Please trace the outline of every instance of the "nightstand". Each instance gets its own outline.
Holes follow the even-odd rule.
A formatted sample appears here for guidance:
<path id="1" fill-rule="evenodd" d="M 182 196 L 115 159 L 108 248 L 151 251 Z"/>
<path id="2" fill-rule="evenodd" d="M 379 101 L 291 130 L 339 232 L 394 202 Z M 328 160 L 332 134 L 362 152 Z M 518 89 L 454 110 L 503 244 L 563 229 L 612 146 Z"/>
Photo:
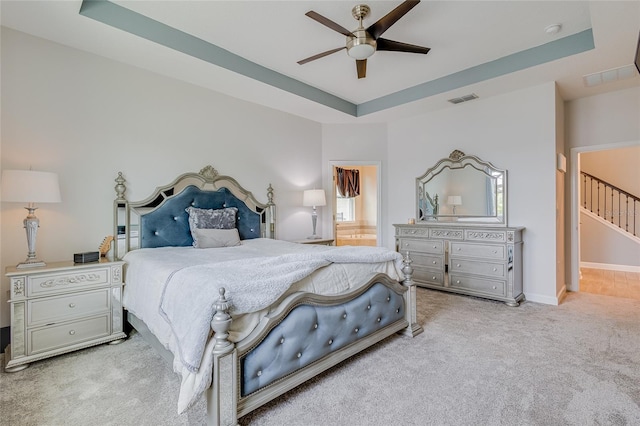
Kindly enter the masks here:
<path id="1" fill-rule="evenodd" d="M 123 311 L 122 304 L 123 268 L 124 262 L 101 259 L 98 263 L 75 264 L 71 262 L 52 262 L 43 267 L 20 269 L 13 267 L 6 268 L 6 275 L 10 280 L 10 305 L 11 327 L 10 345 L 5 349 L 5 372 L 16 372 L 28 367 L 30 362 L 108 342 L 122 341 L 127 336 L 123 331 Z"/>
<path id="2" fill-rule="evenodd" d="M 319 238 L 321 239 L 307 239 L 294 241 L 295 243 L 304 244 L 329 245 L 327 246 L 329 246 L 333 245 L 334 241 L 334 239 L 330 238 L 325 239 Z"/>

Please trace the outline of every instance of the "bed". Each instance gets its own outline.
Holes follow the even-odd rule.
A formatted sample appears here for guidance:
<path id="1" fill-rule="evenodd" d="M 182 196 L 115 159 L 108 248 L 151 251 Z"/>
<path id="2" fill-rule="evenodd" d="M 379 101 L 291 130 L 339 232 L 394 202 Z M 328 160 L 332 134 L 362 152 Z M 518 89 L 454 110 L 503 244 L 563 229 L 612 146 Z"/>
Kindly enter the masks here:
<path id="1" fill-rule="evenodd" d="M 208 425 L 236 425 L 239 418 L 333 366 L 395 333 L 414 336 L 423 331 L 416 319 L 416 288 L 412 278 L 411 258 L 380 247 L 333 247 L 292 243 L 276 240 L 276 209 L 271 184 L 267 189 L 267 203 L 261 203 L 232 177 L 220 175 L 211 165 L 197 172 L 183 174 L 167 185 L 158 187 L 147 199 L 130 203 L 126 197 L 126 182 L 121 172 L 116 179 L 114 210 L 114 231 L 118 236 L 114 249 L 115 258 L 126 260 L 123 301 L 129 323 L 167 358 L 182 378 L 177 411 L 183 412 L 202 396 L 206 396 Z"/>

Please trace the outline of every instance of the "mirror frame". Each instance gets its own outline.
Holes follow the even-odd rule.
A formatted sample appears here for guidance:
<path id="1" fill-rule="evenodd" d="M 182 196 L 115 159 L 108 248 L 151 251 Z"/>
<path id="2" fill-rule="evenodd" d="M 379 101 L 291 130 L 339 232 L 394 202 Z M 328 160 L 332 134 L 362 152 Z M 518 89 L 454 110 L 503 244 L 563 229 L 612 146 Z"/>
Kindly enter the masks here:
<path id="1" fill-rule="evenodd" d="M 416 218 L 416 223 L 423 223 L 448 225 L 455 224 L 468 224 L 490 226 L 507 226 L 507 213 L 508 209 L 507 196 L 507 171 L 493 166 L 492 164 L 472 155 L 465 155 L 461 150 L 454 150 L 449 156 L 438 161 L 434 166 L 430 168 L 422 175 L 416 178 L 415 194 Z M 421 216 L 421 211 L 420 198 L 421 191 L 428 182 L 447 169 L 453 170 L 462 169 L 466 167 L 471 167 L 483 173 L 488 177 L 492 178 L 496 174 L 502 174 L 503 181 L 502 186 L 502 215 L 498 217 L 498 209 L 496 204 L 496 214 L 495 216 L 438 214 L 437 210 L 434 214 Z M 434 208 L 441 204 L 438 203 L 434 206 L 434 203 L 427 194 L 428 200 Z"/>

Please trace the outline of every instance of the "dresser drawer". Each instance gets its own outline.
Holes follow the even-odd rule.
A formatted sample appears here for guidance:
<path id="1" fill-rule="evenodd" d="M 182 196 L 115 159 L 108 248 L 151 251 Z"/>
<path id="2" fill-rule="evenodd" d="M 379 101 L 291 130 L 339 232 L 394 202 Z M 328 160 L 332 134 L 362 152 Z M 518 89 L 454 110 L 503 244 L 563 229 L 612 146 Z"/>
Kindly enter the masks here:
<path id="1" fill-rule="evenodd" d="M 428 253 L 435 254 L 444 254 L 444 245 L 443 241 L 437 240 L 429 240 L 407 239 L 400 239 L 399 250 L 402 253 L 409 251 L 411 257 L 411 253 L 416 252 Z"/>
<path id="2" fill-rule="evenodd" d="M 451 242 L 451 251 L 450 253 L 452 257 L 460 256 L 502 260 L 506 259 L 505 246 L 503 245 L 471 244 L 466 243 Z"/>
<path id="3" fill-rule="evenodd" d="M 110 292 L 109 288 L 99 290 L 79 293 L 68 294 L 63 296 L 35 299 L 28 301 L 28 326 L 55 322 L 59 322 L 63 320 L 69 320 L 80 317 L 103 312 L 108 312 L 110 307 Z"/>
<path id="4" fill-rule="evenodd" d="M 492 263 L 462 259 L 452 259 L 449 265 L 449 271 L 453 273 L 460 272 L 481 275 L 494 278 L 506 278 L 506 269 L 504 264 Z"/>
<path id="5" fill-rule="evenodd" d="M 63 347 L 106 336 L 110 334 L 109 315 L 105 315 L 88 319 L 76 321 L 58 325 L 29 330 L 30 355 Z"/>
<path id="6" fill-rule="evenodd" d="M 36 275 L 29 277 L 27 295 L 30 297 L 41 296 L 75 290 L 102 286 L 109 285 L 110 281 L 109 267 L 103 267 L 101 268 L 91 268 L 90 270 L 69 272 L 64 273 Z"/>
<path id="7" fill-rule="evenodd" d="M 444 285 L 444 272 L 440 271 L 434 271 L 418 267 L 414 267 L 413 278 L 417 282 L 419 281 L 442 286 Z"/>
<path id="8" fill-rule="evenodd" d="M 501 281 L 495 281 L 459 275 L 450 272 L 449 281 L 449 286 L 452 288 L 462 289 L 485 294 L 501 296 L 505 295 L 505 282 Z"/>
<path id="9" fill-rule="evenodd" d="M 410 252 L 410 256 L 412 260 L 412 267 L 422 267 L 434 269 L 439 270 L 444 270 L 444 256 L 440 255 L 431 255 L 425 254 L 418 252 Z"/>

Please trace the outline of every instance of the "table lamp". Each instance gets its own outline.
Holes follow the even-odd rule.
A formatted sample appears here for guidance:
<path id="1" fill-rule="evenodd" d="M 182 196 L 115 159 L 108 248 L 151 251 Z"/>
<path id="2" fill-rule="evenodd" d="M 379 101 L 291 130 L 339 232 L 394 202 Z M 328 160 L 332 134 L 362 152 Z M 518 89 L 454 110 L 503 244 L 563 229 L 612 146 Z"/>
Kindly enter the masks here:
<path id="1" fill-rule="evenodd" d="M 317 215 L 316 206 L 325 206 L 326 204 L 325 191 L 322 189 L 314 189 L 312 190 L 305 190 L 303 193 L 303 206 L 312 206 L 313 208 L 312 218 L 313 230 L 313 234 L 307 239 L 319 239 L 320 237 L 316 235 Z"/>
<path id="2" fill-rule="evenodd" d="M 462 203 L 461 196 L 451 195 L 453 196 L 448 196 L 447 203 L 448 204 L 452 206 L 453 214 L 454 216 L 456 213 L 456 207 L 463 204 Z"/>

